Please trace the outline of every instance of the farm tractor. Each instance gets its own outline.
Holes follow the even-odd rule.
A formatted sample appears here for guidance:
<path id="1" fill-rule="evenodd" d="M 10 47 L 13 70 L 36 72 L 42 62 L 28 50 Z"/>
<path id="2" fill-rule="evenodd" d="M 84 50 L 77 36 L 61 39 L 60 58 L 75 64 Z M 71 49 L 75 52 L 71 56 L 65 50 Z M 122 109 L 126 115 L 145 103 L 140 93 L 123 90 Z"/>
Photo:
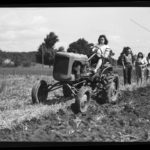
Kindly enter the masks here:
<path id="1" fill-rule="evenodd" d="M 65 98 L 75 98 L 75 101 L 71 106 L 72 111 L 76 114 L 77 113 L 84 113 L 86 112 L 90 102 L 91 98 L 96 100 L 96 102 L 100 104 L 103 103 L 113 103 L 117 102 L 118 98 L 119 90 L 119 78 L 117 73 L 114 73 L 114 71 L 112 65 L 108 62 L 104 62 L 105 58 L 104 57 L 102 62 L 103 62 L 101 66 L 95 74 L 93 70 L 94 65 L 92 62 L 92 60 L 96 54 L 95 52 L 89 59 L 86 55 L 68 52 L 57 52 L 55 56 L 55 60 L 53 70 L 53 77 L 57 82 L 54 84 L 48 84 L 45 80 L 41 80 L 34 85 L 32 89 L 32 101 L 34 104 L 37 103 L 42 103 L 46 101 L 48 96 L 48 92 L 50 92 L 60 88 L 62 88 L 63 94 Z"/>

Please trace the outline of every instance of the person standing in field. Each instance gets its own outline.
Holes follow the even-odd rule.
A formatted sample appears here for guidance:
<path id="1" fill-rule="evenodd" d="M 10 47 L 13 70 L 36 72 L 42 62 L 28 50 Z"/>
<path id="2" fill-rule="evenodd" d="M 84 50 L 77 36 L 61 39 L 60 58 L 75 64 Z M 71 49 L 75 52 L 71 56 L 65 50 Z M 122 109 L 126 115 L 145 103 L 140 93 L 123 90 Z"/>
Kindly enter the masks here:
<path id="1" fill-rule="evenodd" d="M 150 51 L 147 56 L 147 62 L 148 64 L 146 65 L 150 66 Z"/>
<path id="2" fill-rule="evenodd" d="M 108 41 L 105 35 L 100 35 L 98 39 L 98 43 L 95 48 L 91 51 L 96 52 L 97 55 L 96 56 L 98 61 L 96 65 L 96 68 L 94 70 L 95 74 L 97 71 L 101 66 L 103 62 L 103 59 L 102 58 L 106 59 L 105 60 L 105 62 L 109 61 L 109 57 L 112 51 L 108 45 Z"/>
<path id="3" fill-rule="evenodd" d="M 146 68 L 148 63 L 147 62 L 147 61 L 142 52 L 139 52 L 137 56 L 137 59 L 135 63 L 136 76 L 137 80 L 137 84 L 139 84 L 139 80 L 140 80 L 140 84 L 144 83 L 143 82 L 144 77 L 146 77 Z"/>
<path id="4" fill-rule="evenodd" d="M 133 61 L 134 63 L 133 56 L 133 55 L 130 47 L 124 47 L 123 52 L 124 50 L 124 52 L 122 56 L 122 60 L 123 70 L 124 84 L 125 85 L 129 84 L 130 86 L 131 83 L 132 75 Z"/>
<path id="5" fill-rule="evenodd" d="M 150 75 L 150 52 L 149 52 L 146 59 L 147 59 L 147 63 L 146 76 L 146 81 L 147 81 Z"/>

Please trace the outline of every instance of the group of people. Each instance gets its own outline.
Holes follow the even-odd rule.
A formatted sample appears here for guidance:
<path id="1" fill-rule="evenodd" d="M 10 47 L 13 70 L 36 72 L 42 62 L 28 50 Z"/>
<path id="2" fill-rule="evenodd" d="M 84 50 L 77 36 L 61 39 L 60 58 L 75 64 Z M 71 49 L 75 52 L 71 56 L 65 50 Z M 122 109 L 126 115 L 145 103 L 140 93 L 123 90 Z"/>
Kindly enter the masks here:
<path id="1" fill-rule="evenodd" d="M 144 75 L 145 76 L 149 73 L 147 68 L 150 66 L 150 52 L 147 57 L 144 57 L 144 54 L 141 52 L 138 53 L 137 58 L 134 57 L 132 51 L 130 47 L 124 47 L 123 50 L 121 62 L 122 62 L 123 69 L 124 85 L 131 84 L 132 74 L 133 66 L 135 66 L 136 77 L 138 85 L 140 83 L 142 83 Z M 110 60 L 109 59 L 111 55 L 112 51 L 110 47 L 108 45 L 108 41 L 105 35 L 100 35 L 98 39 L 98 45 L 97 43 L 96 48 L 93 48 L 93 52 L 94 52 L 98 55 L 96 55 L 98 62 L 97 60 L 97 64 L 94 70 L 94 72 L 98 72 L 97 71 L 101 66 L 103 62 L 103 61 L 105 58 L 106 62 Z M 102 59 L 103 57 L 104 59 Z"/>
<path id="2" fill-rule="evenodd" d="M 141 84 L 140 85 L 143 83 L 143 79 L 147 80 L 148 78 L 149 73 L 150 59 L 150 53 L 148 53 L 147 57 L 144 57 L 144 54 L 141 52 L 138 53 L 136 58 L 134 57 L 133 56 L 132 52 L 130 47 L 126 47 L 124 48 L 125 52 L 123 55 L 122 60 L 124 78 L 124 82 L 125 86 L 127 84 L 131 84 L 131 80 L 132 74 L 133 66 L 135 66 L 135 72 L 136 76 L 137 84 Z"/>
<path id="3" fill-rule="evenodd" d="M 141 52 L 138 53 L 136 58 L 134 57 L 133 56 L 132 51 L 130 47 L 124 47 L 123 52 L 124 50 L 122 58 L 123 71 L 124 77 L 124 85 L 129 84 L 131 84 L 131 82 L 133 66 L 135 66 L 135 72 L 136 76 L 137 84 L 141 84 L 140 85 L 143 83 L 143 79 L 147 80 L 148 78 L 149 73 L 150 59 L 150 53 L 148 53 L 147 57 L 144 57 L 144 54 Z"/>

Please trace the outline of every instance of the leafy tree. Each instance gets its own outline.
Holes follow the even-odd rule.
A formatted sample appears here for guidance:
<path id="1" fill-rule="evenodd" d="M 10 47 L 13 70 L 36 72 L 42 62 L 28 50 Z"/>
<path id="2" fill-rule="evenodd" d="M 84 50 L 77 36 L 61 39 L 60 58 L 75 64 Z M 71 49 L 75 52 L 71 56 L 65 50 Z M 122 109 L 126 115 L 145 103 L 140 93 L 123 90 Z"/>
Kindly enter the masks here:
<path id="1" fill-rule="evenodd" d="M 60 47 L 59 47 L 57 51 L 60 52 L 66 51 L 65 50 L 63 46 L 62 46 Z"/>
<path id="2" fill-rule="evenodd" d="M 13 63 L 14 61 L 14 66 L 18 66 L 23 64 L 24 61 L 32 62 L 36 62 L 36 57 L 35 57 L 37 52 L 36 51 L 32 52 L 8 52 L 0 50 L 0 65 L 2 66 L 3 61 L 7 59 L 10 59 Z"/>
<path id="3" fill-rule="evenodd" d="M 45 52 L 44 43 L 43 43 L 39 46 L 38 51 L 36 54 L 36 60 L 38 63 L 42 63 L 42 53 L 44 55 L 46 51 Z"/>
<path id="4" fill-rule="evenodd" d="M 46 37 L 45 39 L 44 37 L 44 43 L 47 49 L 55 48 L 54 47 L 54 45 L 57 44 L 55 43 L 59 41 L 57 34 L 56 36 L 54 32 L 50 32 Z"/>
<path id="5" fill-rule="evenodd" d="M 38 63 L 42 63 L 42 58 L 44 61 L 43 63 L 46 65 L 53 65 L 55 55 L 56 51 L 54 48 L 54 45 L 57 44 L 55 43 L 59 41 L 57 34 L 56 36 L 54 32 L 50 32 L 46 37 L 45 39 L 44 37 L 44 42 L 39 46 L 38 51 L 36 55 L 36 60 Z"/>
<path id="6" fill-rule="evenodd" d="M 54 49 L 50 48 L 52 49 L 47 49 L 45 54 L 44 57 L 44 63 L 45 65 L 49 65 L 49 66 L 53 65 L 56 51 L 58 50 Z"/>
<path id="7" fill-rule="evenodd" d="M 87 41 L 83 38 L 81 38 L 76 41 L 70 44 L 68 49 L 66 50 L 69 52 L 77 53 L 82 54 L 84 54 L 88 56 L 88 57 L 92 54 L 92 50 L 91 46 L 94 45 L 92 43 L 88 43 L 88 41 Z"/>
<path id="8" fill-rule="evenodd" d="M 25 61 L 22 63 L 23 67 L 30 67 L 31 66 L 31 62 L 29 61 Z"/>
<path id="9" fill-rule="evenodd" d="M 14 66 L 17 67 L 21 65 L 21 58 L 18 56 L 17 55 L 13 61 L 14 61 Z"/>
<path id="10" fill-rule="evenodd" d="M 110 62 L 113 66 L 117 66 L 117 60 L 113 58 L 112 59 L 111 57 Z"/>

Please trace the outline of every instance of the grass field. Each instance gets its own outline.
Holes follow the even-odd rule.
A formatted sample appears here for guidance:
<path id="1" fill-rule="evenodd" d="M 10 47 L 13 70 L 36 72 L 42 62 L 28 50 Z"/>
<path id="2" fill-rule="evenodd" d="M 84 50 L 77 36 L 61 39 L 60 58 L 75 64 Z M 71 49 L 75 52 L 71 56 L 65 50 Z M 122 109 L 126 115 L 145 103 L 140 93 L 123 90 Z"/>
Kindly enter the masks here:
<path id="1" fill-rule="evenodd" d="M 47 66 L 42 67 L 41 65 L 36 65 L 38 66 L 26 67 L 0 67 L 0 75 L 52 75 L 52 67 L 50 68 Z M 122 68 L 120 67 L 115 67 L 114 70 L 115 71 L 120 75 L 118 76 L 122 76 L 123 75 Z M 133 74 L 135 74 L 135 72 L 133 69 Z"/>
<path id="2" fill-rule="evenodd" d="M 15 124 L 25 120 L 29 120 L 35 117 L 39 117 L 46 113 L 46 109 L 48 112 L 53 111 L 59 111 L 57 110 L 61 107 L 60 105 L 62 104 L 56 105 L 55 106 L 57 107 L 52 106 L 42 105 L 43 104 L 36 106 L 37 105 L 32 105 L 31 94 L 31 90 L 36 81 L 37 81 L 40 79 L 44 79 L 50 82 L 52 81 L 52 77 L 44 76 L 34 76 L 36 75 L 28 76 L 21 76 L 15 75 L 17 76 L 10 75 L 9 76 L 5 76 L 5 80 L 2 80 L 1 83 L 2 88 L 0 96 L 0 114 L 1 120 L 0 125 L 0 129 L 5 128 L 10 128 Z M 50 94 L 50 99 L 56 95 L 58 91 L 54 91 L 56 92 Z"/>
<path id="3" fill-rule="evenodd" d="M 44 68 L 40 67 L 10 67 L 8 68 L 0 67 L 0 74 L 5 76 L 6 75 L 52 75 L 52 68 L 46 67 L 42 67 Z"/>

